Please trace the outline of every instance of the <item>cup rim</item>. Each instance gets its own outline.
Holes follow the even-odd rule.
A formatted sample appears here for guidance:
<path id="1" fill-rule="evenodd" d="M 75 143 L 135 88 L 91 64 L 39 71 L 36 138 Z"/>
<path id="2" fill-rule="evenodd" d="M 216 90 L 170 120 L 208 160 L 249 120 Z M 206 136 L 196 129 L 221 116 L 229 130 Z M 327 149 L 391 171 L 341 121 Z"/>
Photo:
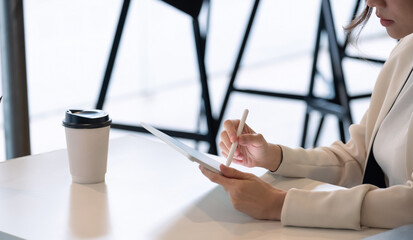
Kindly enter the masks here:
<path id="1" fill-rule="evenodd" d="M 96 109 L 88 110 L 87 110 L 70 109 L 66 111 L 65 118 L 62 122 L 63 126 L 68 128 L 85 129 L 100 128 L 108 126 L 110 126 L 112 121 L 109 117 L 109 116 L 105 111 Z M 91 118 L 76 114 L 76 113 L 82 113 L 95 113 L 98 115 Z"/>

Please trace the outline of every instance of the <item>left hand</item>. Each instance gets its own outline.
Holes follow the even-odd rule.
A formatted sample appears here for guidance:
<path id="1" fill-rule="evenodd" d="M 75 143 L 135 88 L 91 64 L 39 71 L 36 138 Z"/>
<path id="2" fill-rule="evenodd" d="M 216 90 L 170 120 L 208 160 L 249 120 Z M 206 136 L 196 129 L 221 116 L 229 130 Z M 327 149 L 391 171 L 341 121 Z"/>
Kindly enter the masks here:
<path id="1" fill-rule="evenodd" d="M 256 176 L 252 174 L 241 172 L 233 168 L 227 167 L 221 164 L 220 169 L 222 175 L 213 172 L 201 166 L 200 167 L 202 173 L 212 181 L 223 186 L 225 190 L 229 195 L 235 209 L 257 219 L 280 220 L 282 208 L 286 194 L 286 192 L 273 187 Z"/>

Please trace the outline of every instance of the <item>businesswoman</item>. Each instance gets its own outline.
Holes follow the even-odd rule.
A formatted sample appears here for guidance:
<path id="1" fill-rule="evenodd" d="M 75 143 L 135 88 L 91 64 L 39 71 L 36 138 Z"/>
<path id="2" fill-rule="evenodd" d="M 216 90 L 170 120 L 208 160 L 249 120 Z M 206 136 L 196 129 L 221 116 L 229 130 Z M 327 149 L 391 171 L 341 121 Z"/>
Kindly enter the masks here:
<path id="1" fill-rule="evenodd" d="M 212 181 L 223 186 L 230 196 L 235 208 L 255 218 L 264 219 L 280 220 L 283 225 L 332 228 L 359 229 L 363 226 L 382 228 L 393 228 L 413 222 L 413 40 L 413 0 L 367 0 L 366 9 L 361 17 L 349 25 L 350 29 L 365 24 L 374 8 L 377 16 L 391 37 L 400 40 L 389 56 L 380 73 L 373 91 L 369 108 L 359 124 L 352 125 L 349 130 L 351 138 L 346 144 L 338 141 L 329 146 L 310 149 L 293 149 L 285 146 L 267 143 L 263 136 L 254 132 L 247 124 L 238 138 L 235 133 L 240 120 L 225 120 L 220 145 L 223 155 L 227 156 L 231 144 L 237 140 L 239 144 L 235 154 L 234 162 L 249 167 L 263 167 L 283 176 L 294 177 L 305 177 L 346 187 L 347 189 L 330 192 L 320 192 L 292 189 L 287 192 L 274 188 L 257 177 L 221 165 L 222 176 L 201 167 L 202 173 Z"/>

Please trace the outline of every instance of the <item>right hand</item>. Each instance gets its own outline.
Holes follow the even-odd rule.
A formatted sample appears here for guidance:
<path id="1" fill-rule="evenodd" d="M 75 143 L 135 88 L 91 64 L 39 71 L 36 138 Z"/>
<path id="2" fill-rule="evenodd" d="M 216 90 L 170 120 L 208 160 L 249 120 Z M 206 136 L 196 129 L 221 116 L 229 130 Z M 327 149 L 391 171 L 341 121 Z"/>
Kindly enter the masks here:
<path id="1" fill-rule="evenodd" d="M 219 146 L 223 155 L 227 157 L 232 144 L 238 140 L 238 146 L 234 155 L 233 162 L 248 167 L 262 167 L 273 171 L 277 169 L 281 161 L 281 148 L 277 145 L 268 143 L 261 134 L 258 134 L 245 123 L 242 133 L 237 137 L 237 131 L 240 120 L 226 120 L 224 123 L 224 130 L 220 133 L 221 141 Z"/>
<path id="2" fill-rule="evenodd" d="M 218 174 L 200 166 L 200 169 L 204 175 L 210 179 L 211 181 L 221 185 L 229 195 L 235 209 L 236 209 L 248 215 L 257 219 L 280 220 L 281 216 L 281 211 L 283 207 L 286 195 L 285 191 L 275 188 L 271 185 L 253 174 L 245 173 L 221 164 L 220 167 L 221 174 Z"/>

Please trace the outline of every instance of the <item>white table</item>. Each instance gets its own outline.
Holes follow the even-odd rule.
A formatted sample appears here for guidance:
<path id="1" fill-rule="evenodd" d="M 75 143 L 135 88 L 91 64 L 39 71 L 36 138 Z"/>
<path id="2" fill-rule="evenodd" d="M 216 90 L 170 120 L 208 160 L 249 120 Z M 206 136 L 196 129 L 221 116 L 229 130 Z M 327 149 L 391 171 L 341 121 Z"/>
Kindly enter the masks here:
<path id="1" fill-rule="evenodd" d="M 264 221 L 256 220 L 235 210 L 232 206 L 228 196 L 222 188 L 211 182 L 201 174 L 195 163 L 191 162 L 171 148 L 164 144 L 145 137 L 129 136 L 110 141 L 108 163 L 108 170 L 105 183 L 86 185 L 72 183 L 68 166 L 66 150 L 62 150 L 14 159 L 0 164 L 0 231 L 22 238 L 33 239 L 78 239 L 82 238 L 105 239 L 359 239 L 384 231 L 379 229 L 368 229 L 356 231 L 283 227 L 276 221 Z M 310 189 L 329 189 L 335 186 L 304 179 L 286 179 L 278 176 L 264 175 L 265 179 L 282 188 L 289 188 L 293 186 Z M 265 171 L 255 168 L 253 173 L 262 175 Z"/>

